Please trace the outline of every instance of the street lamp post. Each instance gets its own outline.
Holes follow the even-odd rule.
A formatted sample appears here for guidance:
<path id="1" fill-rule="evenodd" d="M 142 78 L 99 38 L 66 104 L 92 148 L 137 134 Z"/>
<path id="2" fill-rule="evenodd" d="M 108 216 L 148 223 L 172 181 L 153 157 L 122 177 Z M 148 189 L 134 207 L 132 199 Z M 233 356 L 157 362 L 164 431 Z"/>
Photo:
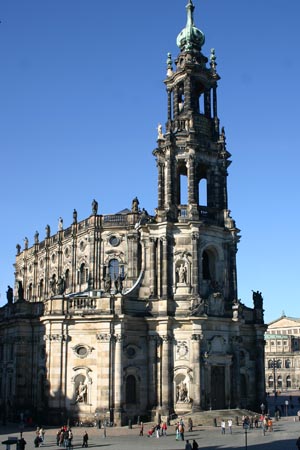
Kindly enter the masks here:
<path id="1" fill-rule="evenodd" d="M 276 370 L 278 367 L 278 360 L 274 358 L 273 357 L 272 364 L 273 372 L 273 376 L 274 382 L 273 387 L 274 395 L 276 392 Z"/>

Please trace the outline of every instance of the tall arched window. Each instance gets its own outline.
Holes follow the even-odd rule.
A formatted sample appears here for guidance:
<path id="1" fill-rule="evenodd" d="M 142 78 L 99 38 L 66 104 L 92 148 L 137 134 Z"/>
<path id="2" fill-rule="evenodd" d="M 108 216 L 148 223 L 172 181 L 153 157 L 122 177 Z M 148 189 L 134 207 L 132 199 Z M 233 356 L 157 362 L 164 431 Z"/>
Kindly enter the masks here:
<path id="1" fill-rule="evenodd" d="M 136 379 L 133 375 L 129 375 L 126 380 L 126 403 L 136 404 Z"/>
<path id="2" fill-rule="evenodd" d="M 273 388 L 274 384 L 274 380 L 272 375 L 271 374 L 268 378 L 268 386 L 269 388 Z"/>
<path id="3" fill-rule="evenodd" d="M 109 268 L 108 266 L 109 273 L 111 280 L 115 280 L 118 278 L 119 274 L 119 261 L 116 259 L 111 259 L 109 263 Z"/>
<path id="4" fill-rule="evenodd" d="M 200 181 L 199 186 L 199 205 L 203 206 L 207 206 L 207 180 L 204 178 L 203 177 Z"/>
<path id="5" fill-rule="evenodd" d="M 285 362 L 285 368 L 290 368 L 291 367 L 291 363 L 290 359 L 286 359 Z"/>
<path id="6" fill-rule="evenodd" d="M 80 285 L 85 283 L 88 279 L 88 269 L 86 268 L 84 263 L 82 263 L 80 267 L 79 276 L 79 283 Z"/>
<path id="7" fill-rule="evenodd" d="M 286 378 L 286 388 L 291 388 L 291 378 L 292 377 L 288 376 Z"/>
<path id="8" fill-rule="evenodd" d="M 283 382 L 282 377 L 280 374 L 277 379 L 277 386 L 278 388 L 282 388 L 282 380 Z"/>

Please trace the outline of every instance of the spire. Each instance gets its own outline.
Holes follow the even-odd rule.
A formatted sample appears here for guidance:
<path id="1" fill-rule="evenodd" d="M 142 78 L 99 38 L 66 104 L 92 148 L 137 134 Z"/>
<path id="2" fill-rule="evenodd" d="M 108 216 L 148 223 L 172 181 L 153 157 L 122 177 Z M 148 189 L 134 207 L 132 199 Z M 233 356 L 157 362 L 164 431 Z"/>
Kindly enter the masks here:
<path id="1" fill-rule="evenodd" d="M 187 15 L 187 21 L 186 26 L 179 34 L 177 38 L 177 45 L 181 51 L 201 51 L 201 48 L 205 41 L 205 36 L 202 31 L 195 27 L 193 18 L 193 14 L 195 7 L 192 1 L 193 0 L 189 0 L 188 4 L 186 5 Z"/>

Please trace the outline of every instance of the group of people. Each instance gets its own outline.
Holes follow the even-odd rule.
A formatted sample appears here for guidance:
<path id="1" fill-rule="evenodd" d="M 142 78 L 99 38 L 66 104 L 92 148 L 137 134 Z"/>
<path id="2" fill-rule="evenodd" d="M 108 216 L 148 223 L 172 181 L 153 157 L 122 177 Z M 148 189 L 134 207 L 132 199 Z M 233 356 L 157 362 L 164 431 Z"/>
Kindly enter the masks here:
<path id="1" fill-rule="evenodd" d="M 42 446 L 44 444 L 45 440 L 45 429 L 42 427 L 37 427 L 36 430 L 35 434 L 34 445 L 36 448 Z"/>
<path id="2" fill-rule="evenodd" d="M 71 428 L 66 425 L 64 426 L 62 426 L 58 431 L 56 436 L 56 440 L 57 446 L 66 448 L 70 449 L 73 447 L 72 442 L 73 438 L 73 434 Z"/>
<path id="3" fill-rule="evenodd" d="M 167 434 L 167 424 L 166 422 L 162 422 L 160 423 L 156 423 L 158 424 L 152 426 L 148 431 L 147 435 L 148 437 L 155 436 L 157 437 L 155 438 L 159 438 L 162 436 L 166 436 Z M 140 432 L 140 436 L 144 435 L 143 434 L 143 423 L 141 423 Z"/>

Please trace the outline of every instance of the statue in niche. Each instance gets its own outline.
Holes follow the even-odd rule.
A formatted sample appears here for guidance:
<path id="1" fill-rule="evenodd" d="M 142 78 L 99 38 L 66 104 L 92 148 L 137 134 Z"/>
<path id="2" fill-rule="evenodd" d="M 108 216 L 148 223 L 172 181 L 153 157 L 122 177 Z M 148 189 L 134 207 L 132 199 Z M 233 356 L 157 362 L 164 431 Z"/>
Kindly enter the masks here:
<path id="1" fill-rule="evenodd" d="M 187 384 L 185 382 L 181 381 L 177 386 L 176 401 L 179 402 L 187 402 L 189 401 L 188 394 Z"/>
<path id="2" fill-rule="evenodd" d="M 78 386 L 78 387 L 76 391 L 76 398 L 75 403 L 80 402 L 86 403 L 87 397 L 87 385 L 85 384 L 81 381 Z"/>
<path id="3" fill-rule="evenodd" d="M 132 213 L 138 213 L 139 211 L 139 201 L 137 197 L 135 197 L 132 201 L 132 205 L 131 209 Z"/>
<path id="4" fill-rule="evenodd" d="M 9 304 L 13 303 L 13 291 L 12 287 L 8 285 L 8 289 L 6 293 L 8 305 Z"/>
<path id="5" fill-rule="evenodd" d="M 92 213 L 95 215 L 97 215 L 98 209 L 98 202 L 94 199 L 93 198 L 92 205 Z"/>
<path id="6" fill-rule="evenodd" d="M 253 294 L 253 298 L 254 306 L 256 309 L 262 309 L 263 305 L 263 300 L 262 293 L 258 291 L 256 291 L 256 292 L 252 290 Z"/>
<path id="7" fill-rule="evenodd" d="M 181 263 L 180 266 L 178 266 L 176 270 L 178 277 L 178 282 L 182 284 L 186 284 L 187 280 L 187 269 L 185 264 L 183 263 Z"/>

